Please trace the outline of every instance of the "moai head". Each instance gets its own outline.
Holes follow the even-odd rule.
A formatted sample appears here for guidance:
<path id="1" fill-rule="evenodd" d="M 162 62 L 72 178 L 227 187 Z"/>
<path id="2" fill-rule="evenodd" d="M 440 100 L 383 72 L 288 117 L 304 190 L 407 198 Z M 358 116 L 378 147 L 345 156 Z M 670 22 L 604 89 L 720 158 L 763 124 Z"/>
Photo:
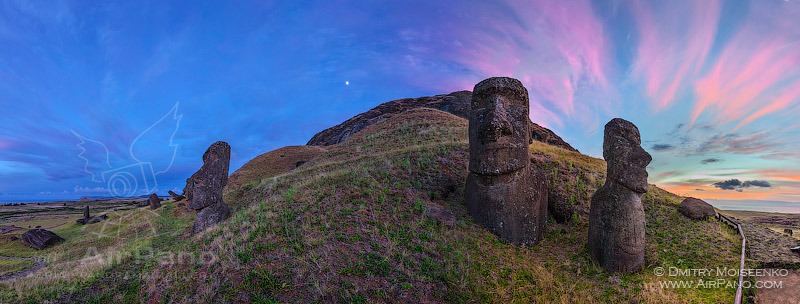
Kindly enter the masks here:
<path id="1" fill-rule="evenodd" d="M 497 175 L 506 174 L 524 168 L 529 162 L 529 99 L 527 90 L 518 79 L 504 77 L 494 77 L 482 81 L 475 86 L 473 91 L 469 129 L 470 160 L 469 167 L 471 172 L 482 175 Z"/>
<path id="2" fill-rule="evenodd" d="M 605 125 L 603 149 L 603 156 L 607 163 L 607 179 L 614 181 L 637 193 L 646 193 L 648 189 L 646 166 L 652 161 L 652 157 L 641 147 L 641 140 L 638 128 L 632 123 L 620 118 L 614 118 Z"/>

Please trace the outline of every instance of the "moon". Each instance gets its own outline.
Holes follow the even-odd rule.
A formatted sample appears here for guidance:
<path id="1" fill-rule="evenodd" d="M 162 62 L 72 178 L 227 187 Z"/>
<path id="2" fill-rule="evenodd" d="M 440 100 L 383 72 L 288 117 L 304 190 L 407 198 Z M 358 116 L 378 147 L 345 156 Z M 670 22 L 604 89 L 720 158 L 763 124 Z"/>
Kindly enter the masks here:
<path id="1" fill-rule="evenodd" d="M 345 81 L 345 85 L 348 85 L 348 87 L 350 83 L 349 82 L 349 81 Z"/>

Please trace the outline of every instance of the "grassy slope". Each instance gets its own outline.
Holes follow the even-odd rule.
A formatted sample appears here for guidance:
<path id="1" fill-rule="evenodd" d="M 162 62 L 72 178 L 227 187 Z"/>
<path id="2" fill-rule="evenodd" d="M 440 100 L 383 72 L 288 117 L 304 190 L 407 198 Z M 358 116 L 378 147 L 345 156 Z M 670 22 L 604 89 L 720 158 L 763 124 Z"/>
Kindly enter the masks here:
<path id="1" fill-rule="evenodd" d="M 145 246 L 156 252 L 186 253 L 203 259 L 168 261 L 134 257 L 96 268 L 87 279 L 71 280 L 46 286 L 17 282 L 3 293 L 8 301 L 23 293 L 28 300 L 95 301 L 128 301 L 138 296 L 151 302 L 371 302 L 375 301 L 398 302 L 583 302 L 596 303 L 638 301 L 645 302 L 731 302 L 733 289 L 666 289 L 642 287 L 658 280 L 651 269 L 674 266 L 684 268 L 737 267 L 739 244 L 736 235 L 712 220 L 693 222 L 677 214 L 676 205 L 681 199 L 655 187 L 643 198 L 647 216 L 647 269 L 638 274 L 612 277 L 592 264 L 585 253 L 589 196 L 604 180 L 604 161 L 539 143 L 532 145 L 535 163 L 544 169 L 552 184 L 580 210 L 569 224 L 550 223 L 546 238 L 532 249 L 507 245 L 470 220 L 463 206 L 463 186 L 467 170 L 466 121 L 443 112 L 423 109 L 410 111 L 364 130 L 296 170 L 245 185 L 236 196 L 240 198 L 230 220 L 192 239 L 186 233 L 192 217 L 166 208 L 158 211 L 156 237 L 141 239 L 130 246 Z M 432 219 L 430 210 L 450 209 L 456 217 L 455 225 L 449 226 Z M 78 246 L 81 238 L 69 233 L 70 243 L 48 250 L 54 252 Z"/>

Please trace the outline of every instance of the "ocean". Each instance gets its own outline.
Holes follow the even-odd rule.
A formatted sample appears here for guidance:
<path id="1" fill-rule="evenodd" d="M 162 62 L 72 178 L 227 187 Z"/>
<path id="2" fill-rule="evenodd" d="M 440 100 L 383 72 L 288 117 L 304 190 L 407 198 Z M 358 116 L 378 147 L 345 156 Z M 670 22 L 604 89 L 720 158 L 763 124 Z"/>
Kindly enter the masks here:
<path id="1" fill-rule="evenodd" d="M 706 199 L 706 201 L 715 207 L 722 210 L 738 210 L 755 211 L 766 212 L 789 213 L 800 214 L 800 203 L 779 201 L 761 201 L 757 200 L 753 201 L 741 200 L 722 200 Z"/>

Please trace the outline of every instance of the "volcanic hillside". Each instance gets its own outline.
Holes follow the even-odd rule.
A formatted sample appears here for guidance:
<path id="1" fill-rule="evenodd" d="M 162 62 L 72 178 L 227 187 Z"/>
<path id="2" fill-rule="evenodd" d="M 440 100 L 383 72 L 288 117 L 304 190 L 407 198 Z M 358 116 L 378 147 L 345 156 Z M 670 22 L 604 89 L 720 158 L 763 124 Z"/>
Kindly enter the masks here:
<path id="1" fill-rule="evenodd" d="M 736 290 L 727 288 L 660 288 L 653 270 L 657 267 L 699 268 L 738 267 L 739 239 L 735 232 L 713 220 L 692 221 L 680 215 L 676 208 L 681 198 L 653 186 L 643 199 L 647 220 L 645 269 L 636 275 L 608 275 L 590 261 L 585 250 L 589 197 L 605 180 L 605 161 L 537 141 L 530 146 L 533 164 L 546 173 L 552 190 L 577 212 L 563 225 L 550 220 L 545 238 L 535 246 L 527 248 L 507 244 L 471 220 L 463 205 L 463 189 L 468 170 L 467 120 L 439 110 L 416 108 L 398 112 L 352 133 L 309 160 L 293 154 L 309 152 L 304 148 L 279 150 L 253 160 L 235 173 L 237 182 L 226 189 L 234 213 L 227 221 L 197 236 L 190 236 L 192 215 L 170 201 L 149 220 L 119 230 L 123 236 L 135 231 L 154 231 L 153 236 L 133 242 L 116 240 L 84 241 L 73 231 L 62 245 L 45 250 L 43 254 L 54 254 L 65 248 L 77 248 L 47 265 L 65 273 L 85 257 L 78 248 L 93 244 L 100 255 L 146 249 L 155 252 L 179 253 L 189 257 L 202 256 L 201 262 L 176 256 L 166 262 L 131 256 L 86 269 L 88 276 L 21 278 L 0 290 L 0 302 L 40 301 L 71 302 L 129 302 L 133 301 L 193 303 L 248 302 L 272 303 L 285 302 L 388 302 L 411 303 L 435 302 L 660 303 L 730 302 Z M 89 235 L 100 227 L 94 226 L 80 233 Z M 113 215 L 110 220 L 123 219 L 124 215 Z M 298 167 L 295 159 L 306 161 Z M 57 229 L 78 229 L 70 226 Z"/>

